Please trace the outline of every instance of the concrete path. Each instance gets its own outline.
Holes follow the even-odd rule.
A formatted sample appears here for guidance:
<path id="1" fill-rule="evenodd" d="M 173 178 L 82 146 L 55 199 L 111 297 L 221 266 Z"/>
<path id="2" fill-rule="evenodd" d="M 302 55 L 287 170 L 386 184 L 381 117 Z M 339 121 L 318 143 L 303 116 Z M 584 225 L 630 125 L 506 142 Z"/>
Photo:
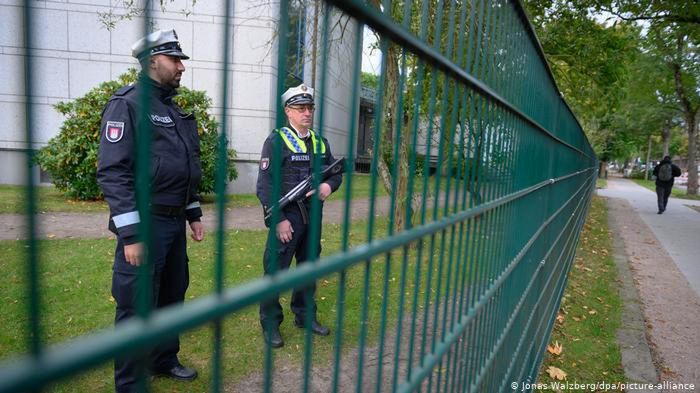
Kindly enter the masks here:
<path id="1" fill-rule="evenodd" d="M 38 237 L 42 239 L 51 238 L 97 238 L 114 237 L 107 229 L 108 213 L 76 213 L 54 212 L 36 215 L 39 234 Z M 265 229 L 262 217 L 262 209 L 258 206 L 253 207 L 226 208 L 225 223 L 226 229 L 259 230 Z M 0 240 L 18 240 L 26 238 L 27 225 L 25 215 L 17 214 L 0 214 Z M 326 201 L 323 211 L 324 215 L 324 223 L 343 223 L 344 201 Z M 369 211 L 369 199 L 356 199 L 351 202 L 351 220 L 368 219 Z M 216 228 L 216 213 L 214 209 L 205 208 L 202 221 L 205 225 L 205 230 L 212 233 Z M 389 197 L 378 197 L 375 206 L 375 215 L 388 215 L 390 201 Z"/>
<path id="2" fill-rule="evenodd" d="M 667 209 L 662 215 L 657 214 L 656 195 L 655 193 L 629 180 L 610 178 L 606 189 L 598 190 L 598 194 L 605 197 L 625 199 L 651 230 L 660 243 L 673 260 L 696 293 L 700 296 L 700 213 L 687 206 L 700 206 L 700 201 L 687 200 L 670 197 Z"/>

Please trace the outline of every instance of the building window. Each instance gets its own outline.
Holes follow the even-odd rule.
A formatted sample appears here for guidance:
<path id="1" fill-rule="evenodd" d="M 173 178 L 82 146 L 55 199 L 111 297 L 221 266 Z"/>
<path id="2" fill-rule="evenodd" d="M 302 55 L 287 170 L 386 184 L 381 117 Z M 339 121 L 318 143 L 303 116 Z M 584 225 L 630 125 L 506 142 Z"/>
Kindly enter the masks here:
<path id="1" fill-rule="evenodd" d="M 306 12 L 304 0 L 292 0 L 289 5 L 289 29 L 287 39 L 288 46 L 287 53 L 287 74 L 286 83 L 287 87 L 296 86 L 304 82 L 304 62 L 306 31 Z"/>

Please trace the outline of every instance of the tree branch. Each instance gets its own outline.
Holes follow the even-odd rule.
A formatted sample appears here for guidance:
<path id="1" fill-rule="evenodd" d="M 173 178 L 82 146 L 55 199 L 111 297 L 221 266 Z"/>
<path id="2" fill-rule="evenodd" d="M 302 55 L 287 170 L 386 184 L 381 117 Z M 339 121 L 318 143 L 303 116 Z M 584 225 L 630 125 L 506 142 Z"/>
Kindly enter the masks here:
<path id="1" fill-rule="evenodd" d="M 700 24 L 700 16 L 696 15 L 681 15 L 669 13 L 643 14 L 632 16 L 625 16 L 623 12 L 617 11 L 610 7 L 601 7 L 601 10 L 612 14 L 625 21 L 655 20 L 662 20 L 672 22 L 696 24 Z"/>

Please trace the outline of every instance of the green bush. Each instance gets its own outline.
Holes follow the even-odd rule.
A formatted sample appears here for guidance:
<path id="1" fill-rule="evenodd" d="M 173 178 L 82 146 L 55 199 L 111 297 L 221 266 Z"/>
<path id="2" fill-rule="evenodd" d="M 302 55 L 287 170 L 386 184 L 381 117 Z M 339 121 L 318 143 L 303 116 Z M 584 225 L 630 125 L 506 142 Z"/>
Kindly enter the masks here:
<path id="1" fill-rule="evenodd" d="M 138 76 L 137 70 L 131 69 L 126 73 L 121 75 L 114 81 L 104 82 L 81 97 L 69 102 L 60 102 L 54 106 L 57 111 L 66 117 L 58 135 L 48 141 L 48 145 L 40 150 L 36 156 L 37 162 L 50 175 L 55 186 L 69 197 L 81 200 L 90 200 L 99 199 L 103 197 L 96 180 L 97 156 L 101 131 L 100 126 L 102 110 L 114 92 L 123 86 L 135 82 Z M 197 120 L 200 145 L 203 176 L 198 193 L 209 193 L 214 192 L 216 159 L 216 152 L 218 141 L 218 122 L 207 112 L 211 107 L 211 99 L 202 91 L 196 91 L 181 87 L 175 100 L 180 107 L 187 112 L 194 112 Z M 228 181 L 238 178 L 234 161 L 236 151 L 228 149 Z"/>
<path id="2" fill-rule="evenodd" d="M 639 168 L 634 168 L 630 173 L 627 177 L 627 178 L 634 179 L 644 179 L 645 177 L 645 173 L 643 169 Z M 648 178 L 651 179 L 652 177 L 652 172 L 653 171 L 649 170 Z"/>

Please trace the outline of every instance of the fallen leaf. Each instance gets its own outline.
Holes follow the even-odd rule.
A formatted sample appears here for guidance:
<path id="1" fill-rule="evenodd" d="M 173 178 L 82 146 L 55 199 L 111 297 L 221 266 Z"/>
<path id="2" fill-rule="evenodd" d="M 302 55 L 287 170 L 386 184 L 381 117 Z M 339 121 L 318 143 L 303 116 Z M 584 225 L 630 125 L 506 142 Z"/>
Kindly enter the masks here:
<path id="1" fill-rule="evenodd" d="M 597 314 L 597 311 L 593 309 L 588 312 L 590 315 L 594 315 Z"/>
<path id="2" fill-rule="evenodd" d="M 567 374 L 562 370 L 558 368 L 553 366 L 548 366 L 550 367 L 546 370 L 549 375 L 552 379 L 560 380 L 564 380 L 566 378 Z"/>
<path id="3" fill-rule="evenodd" d="M 572 317 L 573 320 L 577 322 L 580 322 L 580 318 L 574 317 Z"/>
<path id="4" fill-rule="evenodd" d="M 563 324 L 565 318 L 564 315 L 560 314 L 559 313 L 556 319 L 558 323 Z"/>
<path id="5" fill-rule="evenodd" d="M 47 238 L 52 239 L 56 237 L 56 235 L 54 234 L 49 234 L 48 233 Z"/>
<path id="6" fill-rule="evenodd" d="M 557 342 L 559 341 L 554 341 L 556 342 L 552 345 L 548 345 L 547 347 L 547 351 L 552 354 L 557 356 L 560 355 L 563 349 L 562 345 Z"/>
<path id="7" fill-rule="evenodd" d="M 592 269 L 585 267 L 583 267 L 583 270 L 587 272 L 592 272 Z"/>

